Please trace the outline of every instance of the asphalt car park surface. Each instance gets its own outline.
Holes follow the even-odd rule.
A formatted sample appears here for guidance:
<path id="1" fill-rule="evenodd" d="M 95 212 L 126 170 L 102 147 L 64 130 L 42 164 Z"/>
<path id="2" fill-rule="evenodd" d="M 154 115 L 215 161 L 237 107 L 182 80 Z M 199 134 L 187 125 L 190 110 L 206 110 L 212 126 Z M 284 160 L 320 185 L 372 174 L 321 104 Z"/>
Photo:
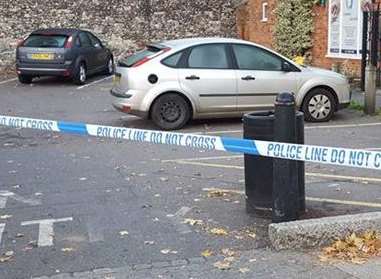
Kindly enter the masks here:
<path id="1" fill-rule="evenodd" d="M 147 144 L 0 127 L 0 255 L 9 251 L 15 252 L 10 259 L 0 264 L 0 278 L 26 278 L 125 266 L 172 263 L 183 260 L 196 261 L 204 250 L 209 249 L 216 253 L 224 247 L 238 251 L 256 250 L 264 251 L 268 244 L 266 233 L 268 220 L 247 215 L 245 211 L 243 165 L 242 155 L 189 149 L 178 147 Z M 111 106 L 112 98 L 109 93 L 112 78 L 105 76 L 95 76 L 84 86 L 75 86 L 63 80 L 48 78 L 37 80 L 31 85 L 22 85 L 14 80 L 0 84 L 0 114 L 14 116 L 81 122 L 148 129 L 156 129 L 149 121 L 116 112 Z M 306 185 L 308 212 L 305 217 L 314 217 L 381 210 L 381 174 L 377 171 L 316 164 L 306 164 Z M 379 116 L 368 117 L 348 109 L 338 113 L 332 122 L 320 124 L 306 124 L 306 144 L 380 150 L 381 120 Z M 242 137 L 242 125 L 240 119 L 195 120 L 180 132 Z M 230 190 L 224 197 L 207 197 L 208 190 L 213 188 Z M 215 236 L 210 233 L 210 228 L 223 228 L 230 233 L 226 236 Z M 203 225 L 183 224 L 185 218 L 203 221 Z M 355 95 L 360 102 L 363 96 Z"/>

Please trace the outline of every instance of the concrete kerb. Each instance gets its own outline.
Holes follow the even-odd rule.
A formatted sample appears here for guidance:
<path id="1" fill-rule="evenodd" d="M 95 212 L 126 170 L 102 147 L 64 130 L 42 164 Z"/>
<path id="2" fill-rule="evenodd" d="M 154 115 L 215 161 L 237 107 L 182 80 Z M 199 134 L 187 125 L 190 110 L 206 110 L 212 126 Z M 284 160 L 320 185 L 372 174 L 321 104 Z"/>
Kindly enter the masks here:
<path id="1" fill-rule="evenodd" d="M 327 217 L 312 219 L 272 224 L 269 225 L 269 237 L 272 245 L 275 250 L 309 248 L 318 247 L 329 244 L 333 241 L 347 236 L 353 232 L 357 234 L 372 230 L 381 232 L 381 212 L 371 212 L 373 213 L 368 213 Z"/>

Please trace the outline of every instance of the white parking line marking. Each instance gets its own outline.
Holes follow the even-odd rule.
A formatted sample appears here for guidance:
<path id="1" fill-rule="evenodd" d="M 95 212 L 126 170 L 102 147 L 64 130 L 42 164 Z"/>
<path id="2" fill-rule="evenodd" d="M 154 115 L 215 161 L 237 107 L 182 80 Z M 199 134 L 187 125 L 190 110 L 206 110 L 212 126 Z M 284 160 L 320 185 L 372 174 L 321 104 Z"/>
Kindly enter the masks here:
<path id="1" fill-rule="evenodd" d="M 0 224 L 0 244 L 1 246 L 2 237 L 3 231 L 4 233 L 5 225 L 7 224 L 1 223 Z"/>
<path id="2" fill-rule="evenodd" d="M 77 90 L 84 89 L 82 88 L 88 87 L 101 82 L 105 80 L 113 78 L 111 77 L 113 76 L 110 76 L 94 81 L 81 86 L 77 87 Z"/>
<path id="3" fill-rule="evenodd" d="M 306 197 L 306 201 L 324 202 L 340 204 L 349 205 L 361 206 L 368 207 L 377 208 L 381 208 L 381 204 L 379 203 L 374 203 L 358 201 L 346 200 L 330 199 L 322 198 L 310 197 Z M 203 188 L 202 190 L 207 192 L 212 191 L 220 191 L 230 193 L 228 192 L 240 195 L 244 195 L 246 193 L 243 191 L 218 188 Z"/>
<path id="4" fill-rule="evenodd" d="M 37 245 L 40 247 L 53 246 L 54 229 L 53 227 L 54 223 L 71 221 L 74 219 L 71 217 L 66 217 L 68 218 L 52 219 L 37 220 L 31 221 L 26 221 L 21 223 L 22 226 L 25 226 L 38 224 L 39 226 L 39 232 L 38 241 Z"/>
<path id="5" fill-rule="evenodd" d="M 19 202 L 27 204 L 32 206 L 36 206 L 41 204 L 41 201 L 36 199 L 29 198 L 25 198 L 19 195 L 9 191 L 0 191 L 0 208 L 5 208 L 6 203 L 8 198 L 10 198 Z"/>
<path id="6" fill-rule="evenodd" d="M 381 122 L 376 122 L 374 123 L 368 123 L 352 124 L 332 125 L 311 126 L 306 126 L 305 128 L 306 130 L 315 129 L 327 129 L 346 128 L 357 128 L 364 127 L 381 126 Z M 243 129 L 239 130 L 229 130 L 217 131 L 205 132 L 201 132 L 201 133 L 206 135 L 221 134 L 230 134 L 243 133 Z"/>
<path id="7" fill-rule="evenodd" d="M 4 84 L 17 80 L 17 78 L 11 78 L 13 79 L 3 80 L 5 81 L 0 81 L 0 85 Z"/>
<path id="8" fill-rule="evenodd" d="M 305 175 L 311 177 L 332 178 L 330 179 L 346 180 L 356 182 L 374 182 L 381 183 L 381 178 L 373 177 L 364 177 L 356 176 L 340 175 L 328 174 L 320 173 L 306 172 Z M 166 163 L 171 163 L 169 162 L 176 163 L 186 165 L 191 165 L 202 166 L 219 168 L 236 169 L 243 170 L 244 168 L 243 166 L 229 165 L 222 164 L 206 163 L 202 162 L 192 161 L 189 159 L 183 159 L 181 160 L 166 160 L 161 162 Z M 196 158 L 191 158 L 194 159 Z"/>

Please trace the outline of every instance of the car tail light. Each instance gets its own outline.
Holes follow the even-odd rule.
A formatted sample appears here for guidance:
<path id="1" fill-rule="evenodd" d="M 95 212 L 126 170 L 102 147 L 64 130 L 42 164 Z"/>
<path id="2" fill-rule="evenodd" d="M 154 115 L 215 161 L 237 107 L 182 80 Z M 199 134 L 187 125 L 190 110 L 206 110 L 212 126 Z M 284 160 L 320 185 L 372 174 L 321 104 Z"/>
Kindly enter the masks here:
<path id="1" fill-rule="evenodd" d="M 19 39 L 17 42 L 17 47 L 19 47 L 23 46 L 26 39 L 27 38 L 22 38 L 24 39 Z"/>
<path id="2" fill-rule="evenodd" d="M 64 46 L 64 48 L 72 48 L 73 44 L 73 38 L 71 35 L 67 40 Z"/>
<path id="3" fill-rule="evenodd" d="M 165 53 L 166 52 L 170 51 L 172 49 L 170 48 L 165 48 L 156 53 L 152 55 L 144 57 L 144 58 L 132 65 L 133 68 L 134 66 L 134 68 L 139 66 Z"/>

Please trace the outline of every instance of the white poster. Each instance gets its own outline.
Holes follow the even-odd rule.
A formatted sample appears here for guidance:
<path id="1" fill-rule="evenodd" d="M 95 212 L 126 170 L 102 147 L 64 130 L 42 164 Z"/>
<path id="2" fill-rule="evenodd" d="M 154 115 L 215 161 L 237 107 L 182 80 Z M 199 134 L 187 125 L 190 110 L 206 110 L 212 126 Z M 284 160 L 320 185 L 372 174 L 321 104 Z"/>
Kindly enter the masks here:
<path id="1" fill-rule="evenodd" d="M 328 54 L 333 57 L 344 58 L 348 58 L 361 59 L 361 43 L 362 21 L 362 7 L 367 0 L 330 0 L 329 5 L 329 21 L 328 44 Z"/>
<path id="2" fill-rule="evenodd" d="M 356 55 L 358 52 L 358 38 L 359 12 L 358 1 L 354 0 L 343 0 L 342 10 L 342 22 L 341 53 L 345 54 L 349 54 Z"/>
<path id="3" fill-rule="evenodd" d="M 340 0 L 331 0 L 330 2 L 329 17 L 330 22 L 329 37 L 329 52 L 333 54 L 339 53 L 340 51 L 340 31 L 341 19 L 340 15 L 341 9 L 341 5 Z"/>

